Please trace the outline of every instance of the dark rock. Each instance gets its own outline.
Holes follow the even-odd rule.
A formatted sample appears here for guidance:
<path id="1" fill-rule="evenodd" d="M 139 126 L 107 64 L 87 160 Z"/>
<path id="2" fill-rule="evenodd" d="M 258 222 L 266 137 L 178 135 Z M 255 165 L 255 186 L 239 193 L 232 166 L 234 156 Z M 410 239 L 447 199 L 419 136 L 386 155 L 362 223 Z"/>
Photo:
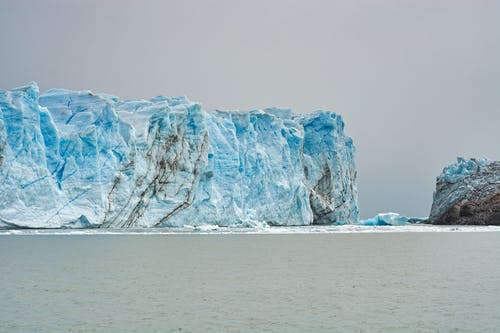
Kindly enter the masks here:
<path id="1" fill-rule="evenodd" d="M 477 160 L 473 159 L 469 160 L 459 159 L 457 163 L 451 165 L 445 168 L 437 180 L 429 222 L 433 224 L 446 225 L 500 225 L 500 161 Z"/>

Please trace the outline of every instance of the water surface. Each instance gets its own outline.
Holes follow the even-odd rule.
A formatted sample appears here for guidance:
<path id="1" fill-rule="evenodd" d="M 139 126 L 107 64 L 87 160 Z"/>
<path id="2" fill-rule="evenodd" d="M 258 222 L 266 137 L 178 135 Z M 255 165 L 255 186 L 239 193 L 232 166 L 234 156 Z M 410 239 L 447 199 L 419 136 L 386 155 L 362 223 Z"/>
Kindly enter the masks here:
<path id="1" fill-rule="evenodd" d="M 3 234 L 0 238 L 0 332 L 500 332 L 500 232 L 417 232 L 273 234 L 157 234 L 141 235 L 87 234 L 37 235 L 27 231 L 28 236 Z"/>

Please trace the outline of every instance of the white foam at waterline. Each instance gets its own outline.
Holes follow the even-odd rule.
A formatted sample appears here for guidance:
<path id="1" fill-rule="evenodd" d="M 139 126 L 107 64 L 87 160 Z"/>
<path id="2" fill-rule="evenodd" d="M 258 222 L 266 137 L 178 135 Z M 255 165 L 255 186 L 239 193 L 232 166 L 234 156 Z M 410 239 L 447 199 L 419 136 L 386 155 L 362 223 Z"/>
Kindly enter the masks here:
<path id="1" fill-rule="evenodd" d="M 329 234 L 352 233 L 395 233 L 418 232 L 500 232 L 500 226 L 442 226 L 419 224 L 414 225 L 394 226 L 366 226 L 354 225 L 332 226 L 311 226 L 289 227 L 246 228 L 238 228 L 220 227 L 212 225 L 206 225 L 194 228 L 159 228 L 137 229 L 30 229 L 8 230 L 0 230 L 0 236 L 13 235 L 82 235 L 86 236 L 97 235 L 201 235 L 250 234 Z"/>

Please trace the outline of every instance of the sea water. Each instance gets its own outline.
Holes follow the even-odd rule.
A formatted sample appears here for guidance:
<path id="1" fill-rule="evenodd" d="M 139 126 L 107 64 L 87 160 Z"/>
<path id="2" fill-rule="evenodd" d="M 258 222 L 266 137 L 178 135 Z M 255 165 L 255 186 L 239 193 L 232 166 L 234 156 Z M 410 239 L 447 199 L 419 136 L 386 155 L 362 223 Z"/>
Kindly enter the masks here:
<path id="1" fill-rule="evenodd" d="M 209 228 L 194 230 L 105 231 L 93 230 L 71 231 L 0 231 L 0 332 L 500 332 L 500 233 L 498 228 L 420 227 L 410 228 L 334 228 L 322 227 L 257 230 L 240 230 Z"/>

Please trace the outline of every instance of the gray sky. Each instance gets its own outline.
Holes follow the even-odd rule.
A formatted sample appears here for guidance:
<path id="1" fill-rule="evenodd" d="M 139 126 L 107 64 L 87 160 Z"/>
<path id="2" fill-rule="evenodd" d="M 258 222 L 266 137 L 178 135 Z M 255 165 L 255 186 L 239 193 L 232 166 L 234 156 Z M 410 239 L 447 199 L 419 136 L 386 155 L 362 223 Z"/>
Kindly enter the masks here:
<path id="1" fill-rule="evenodd" d="M 358 149 L 357 158 L 361 216 L 368 217 L 378 212 L 395 211 L 408 215 L 427 216 L 430 209 L 435 178 L 444 166 L 454 160 L 455 156 L 500 158 L 500 1 L 465 0 L 323 1 L 312 0 L 302 1 L 268 0 L 142 1 L 0 0 L 0 89 L 9 89 L 33 80 L 38 82 L 42 90 L 58 87 L 106 92 L 125 98 L 149 98 L 159 94 L 184 95 L 203 104 L 205 108 L 251 109 L 272 106 L 292 107 L 294 112 L 303 113 L 318 109 L 334 110 L 345 118 L 347 134 L 352 136 Z"/>

